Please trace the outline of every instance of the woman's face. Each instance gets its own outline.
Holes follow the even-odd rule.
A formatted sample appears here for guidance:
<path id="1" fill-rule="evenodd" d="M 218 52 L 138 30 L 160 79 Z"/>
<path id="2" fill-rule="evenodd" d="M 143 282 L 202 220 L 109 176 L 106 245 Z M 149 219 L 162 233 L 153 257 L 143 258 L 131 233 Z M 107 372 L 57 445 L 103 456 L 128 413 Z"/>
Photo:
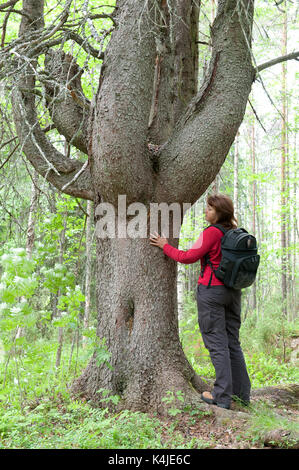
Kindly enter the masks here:
<path id="1" fill-rule="evenodd" d="M 217 214 L 215 208 L 209 205 L 207 205 L 205 213 L 206 215 L 206 220 L 211 224 L 215 224 L 217 221 Z"/>

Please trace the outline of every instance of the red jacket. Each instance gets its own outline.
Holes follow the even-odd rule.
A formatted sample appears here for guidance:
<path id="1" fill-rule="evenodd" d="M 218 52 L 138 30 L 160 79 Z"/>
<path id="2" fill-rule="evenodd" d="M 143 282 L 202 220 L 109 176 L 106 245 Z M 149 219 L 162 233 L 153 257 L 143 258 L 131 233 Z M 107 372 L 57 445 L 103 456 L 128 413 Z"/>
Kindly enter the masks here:
<path id="1" fill-rule="evenodd" d="M 209 227 L 201 233 L 199 237 L 192 247 L 187 251 L 179 250 L 167 243 L 163 248 L 163 253 L 178 262 L 186 264 L 191 264 L 201 260 L 201 269 L 204 261 L 204 255 L 208 253 L 211 262 L 215 270 L 219 266 L 221 259 L 221 239 L 223 235 L 220 229 L 213 227 Z M 199 276 L 198 284 L 208 285 L 212 271 L 210 266 L 206 265 L 204 272 L 203 277 Z M 218 280 L 213 273 L 212 278 L 211 285 L 224 285 L 222 281 Z"/>

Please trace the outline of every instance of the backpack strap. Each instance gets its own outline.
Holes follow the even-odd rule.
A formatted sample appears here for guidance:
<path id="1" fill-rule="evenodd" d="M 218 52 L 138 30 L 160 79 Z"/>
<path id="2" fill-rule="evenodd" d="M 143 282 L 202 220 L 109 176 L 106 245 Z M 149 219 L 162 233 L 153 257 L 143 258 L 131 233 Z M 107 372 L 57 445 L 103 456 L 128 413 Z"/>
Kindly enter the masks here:
<path id="1" fill-rule="evenodd" d="M 213 224 L 208 227 L 207 228 L 211 227 L 215 227 L 221 230 L 224 235 L 228 230 L 229 232 L 229 229 L 226 229 L 223 225 L 219 224 Z"/>
<path id="2" fill-rule="evenodd" d="M 203 274 L 206 266 L 208 265 L 210 266 L 212 271 L 211 274 L 207 288 L 210 288 L 213 274 L 213 272 L 215 276 L 215 272 L 212 264 L 208 255 L 207 253 L 204 257 L 204 261 L 200 274 L 201 277 L 203 277 Z M 222 231 L 223 235 L 224 234 L 229 230 L 227 229 L 226 229 L 220 224 L 212 224 L 207 227 L 204 230 L 208 229 L 210 227 L 215 227 Z"/>

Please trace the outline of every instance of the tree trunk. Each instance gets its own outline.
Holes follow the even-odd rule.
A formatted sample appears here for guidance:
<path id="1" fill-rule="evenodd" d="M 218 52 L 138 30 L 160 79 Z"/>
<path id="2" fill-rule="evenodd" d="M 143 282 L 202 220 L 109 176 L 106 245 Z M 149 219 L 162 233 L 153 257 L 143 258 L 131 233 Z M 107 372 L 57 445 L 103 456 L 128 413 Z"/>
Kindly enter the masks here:
<path id="1" fill-rule="evenodd" d="M 34 244 L 35 234 L 35 230 L 36 212 L 38 200 L 39 192 L 37 188 L 38 174 L 35 170 L 34 173 L 31 189 L 31 197 L 29 211 L 28 222 L 27 227 L 26 250 L 27 255 L 30 259 L 32 256 L 32 252 Z M 20 338 L 20 337 L 24 336 L 25 332 L 25 328 L 17 326 L 16 339 Z"/>
<path id="2" fill-rule="evenodd" d="M 287 128 L 286 124 L 287 114 L 286 89 L 286 77 L 287 67 L 286 62 L 282 62 L 282 106 L 281 139 L 281 254 L 281 280 L 282 302 L 282 308 L 285 319 L 287 316 L 287 241 L 286 207 L 287 200 L 286 197 L 286 176 L 287 154 Z M 286 54 L 287 44 L 287 5 L 284 1 L 284 20 L 283 25 L 282 48 L 282 52 Z"/>
<path id="3" fill-rule="evenodd" d="M 255 177 L 256 169 L 255 140 L 255 117 L 253 113 L 252 117 L 251 136 L 251 155 L 252 171 L 253 177 Z M 252 234 L 256 237 L 256 180 L 254 179 L 252 183 Z M 256 282 L 254 282 L 252 288 L 252 302 L 253 300 L 252 306 L 253 310 L 257 310 Z"/>
<path id="4" fill-rule="evenodd" d="M 294 172 L 293 195 L 293 215 L 292 219 L 293 227 L 293 242 L 295 248 L 297 245 L 297 216 L 296 218 L 297 210 L 297 177 L 296 154 L 296 132 L 294 138 L 294 149 L 293 156 Z M 292 320 L 295 320 L 297 313 L 297 292 L 296 288 L 297 284 L 296 274 L 297 264 L 296 250 L 294 248 L 293 254 L 292 277 L 292 284 L 291 282 L 292 288 Z"/>
<path id="5" fill-rule="evenodd" d="M 97 243 L 97 257 L 99 265 L 97 281 L 97 296 L 99 316 L 97 333 L 100 343 L 105 339 L 105 344 L 111 356 L 109 361 L 113 369 L 109 368 L 106 363 L 98 364 L 96 352 L 89 365 L 75 384 L 74 390 L 78 390 L 90 399 L 99 400 L 97 390 L 104 388 L 122 397 L 122 406 L 130 409 L 143 411 L 150 410 L 161 411 L 164 406 L 162 400 L 168 390 L 181 390 L 186 396 L 186 402 L 195 403 L 198 396 L 191 384 L 196 377 L 183 352 L 179 337 L 177 313 L 177 264 L 155 249 L 145 239 L 134 240 L 133 239 L 100 239 Z"/>
<path id="6" fill-rule="evenodd" d="M 62 266 L 63 262 L 63 258 L 65 249 L 66 232 L 67 220 L 67 211 L 65 211 L 64 215 L 63 224 L 63 228 L 60 234 L 59 245 L 60 243 L 59 258 L 59 262 Z M 58 346 L 56 354 L 56 368 L 60 367 L 61 358 L 63 343 L 63 327 L 58 327 Z M 60 290 L 59 288 L 57 295 L 57 302 L 61 294 Z M 60 315 L 61 314 L 58 314 L 58 319 Z"/>
<path id="7" fill-rule="evenodd" d="M 238 221 L 239 214 L 238 199 L 238 192 L 239 184 L 238 177 L 239 157 L 239 139 L 240 133 L 238 132 L 235 139 L 234 158 L 234 191 L 233 195 L 234 209 L 235 216 Z"/>
<path id="8" fill-rule="evenodd" d="M 28 256 L 31 257 L 34 244 L 35 234 L 35 228 L 36 214 L 39 192 L 37 187 L 38 177 L 38 173 L 34 170 L 31 193 L 31 197 L 28 222 L 27 230 L 27 234 L 26 251 Z"/>
<path id="9" fill-rule="evenodd" d="M 89 326 L 90 309 L 91 299 L 91 260 L 92 256 L 91 245 L 91 233 L 92 219 L 91 221 L 92 213 L 92 202 L 87 200 L 87 210 L 86 233 L 86 266 L 85 289 L 85 301 L 84 322 L 83 320 L 85 330 L 88 330 Z M 85 347 L 87 338 L 83 336 L 83 347 Z"/>
<path id="10" fill-rule="evenodd" d="M 53 112 L 53 121 L 59 131 L 67 140 L 88 153 L 88 160 L 84 164 L 57 151 L 41 129 L 37 116 L 34 94 L 35 81 L 28 58 L 22 62 L 21 73 L 27 72 L 25 90 L 22 74 L 13 91 L 13 107 L 16 128 L 24 153 L 41 174 L 56 187 L 68 194 L 93 200 L 96 208 L 103 201 L 117 208 L 119 195 L 126 195 L 127 203 L 142 202 L 149 213 L 150 203 L 179 203 L 183 215 L 183 203 L 194 204 L 214 180 L 225 160 L 243 118 L 255 73 L 251 59 L 251 35 L 254 0 L 219 0 L 214 22 L 211 27 L 212 55 L 209 66 L 198 92 L 197 81 L 198 72 L 197 35 L 200 2 L 189 0 L 118 0 L 116 12 L 113 17 L 116 25 L 104 54 L 98 90 L 90 109 L 89 132 L 83 140 L 74 138 L 78 130 L 69 125 L 77 122 L 75 105 L 69 96 L 65 101 L 66 115 L 72 114 L 72 119 L 60 119 L 61 100 Z M 97 277 L 98 335 L 101 348 L 105 339 L 112 369 L 107 366 L 107 361 L 101 362 L 98 347 L 84 373 L 74 384 L 74 389 L 99 402 L 98 388 L 105 388 L 121 396 L 121 406 L 142 411 L 166 409 L 162 399 L 170 389 L 183 391 L 189 404 L 200 400 L 196 391 L 207 387 L 198 378 L 184 355 L 179 339 L 177 311 L 177 264 L 148 242 L 149 224 L 146 237 L 138 239 L 126 238 L 118 233 L 117 238 L 97 239 Z M 43 1 L 23 0 L 23 11 L 19 36 L 25 34 L 28 43 L 38 27 L 43 28 Z M 65 55 L 54 54 L 53 60 L 61 64 L 61 71 L 55 79 L 64 83 L 63 90 L 69 90 L 68 74 L 73 77 L 73 69 L 65 64 Z M 169 242 L 177 247 L 179 242 L 170 229 Z M 61 21 L 68 17 L 67 6 Z M 78 93 L 83 93 L 78 82 Z M 123 222 L 131 220 L 128 214 Z M 49 94 L 53 91 L 49 82 Z"/>

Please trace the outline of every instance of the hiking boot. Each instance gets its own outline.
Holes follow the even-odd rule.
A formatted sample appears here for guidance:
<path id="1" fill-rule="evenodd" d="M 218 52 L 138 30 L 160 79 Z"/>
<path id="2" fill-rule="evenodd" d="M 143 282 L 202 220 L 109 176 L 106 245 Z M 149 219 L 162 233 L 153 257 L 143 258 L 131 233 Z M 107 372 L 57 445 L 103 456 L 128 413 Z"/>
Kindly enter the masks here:
<path id="1" fill-rule="evenodd" d="M 201 399 L 206 402 L 206 403 L 215 405 L 222 408 L 229 409 L 230 409 L 230 405 L 223 404 L 221 403 L 217 403 L 214 399 L 211 393 L 207 391 L 206 391 L 201 394 Z"/>

